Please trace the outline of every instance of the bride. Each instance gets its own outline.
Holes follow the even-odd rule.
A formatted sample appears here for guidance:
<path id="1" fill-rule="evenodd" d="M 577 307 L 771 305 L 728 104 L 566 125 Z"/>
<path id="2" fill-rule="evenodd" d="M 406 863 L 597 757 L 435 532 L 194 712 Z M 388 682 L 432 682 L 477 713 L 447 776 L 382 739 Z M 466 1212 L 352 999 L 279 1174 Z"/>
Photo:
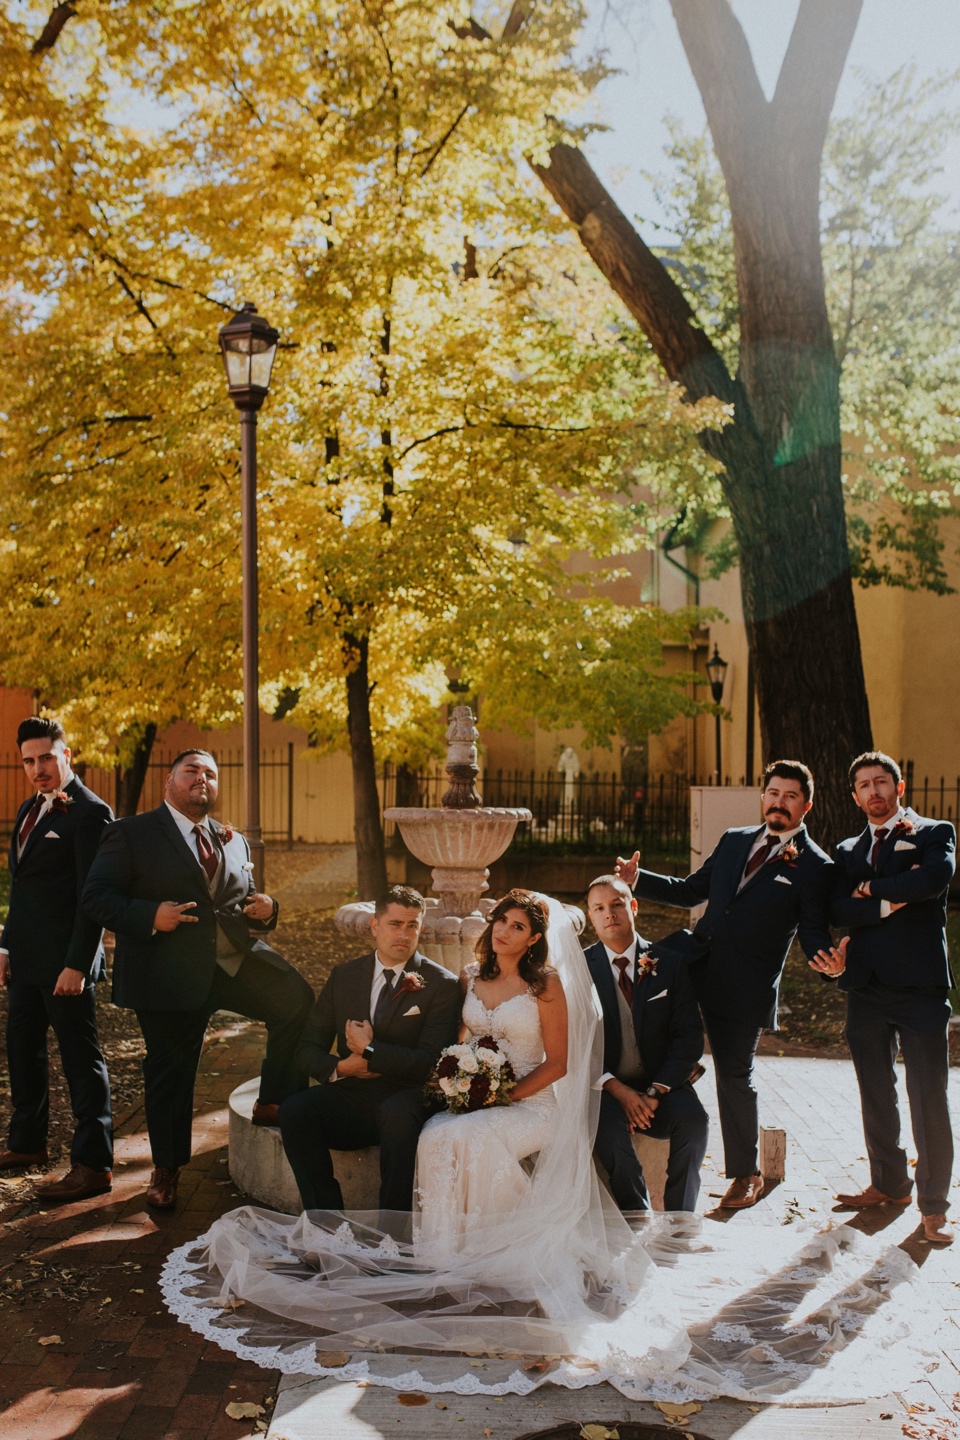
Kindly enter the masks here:
<path id="1" fill-rule="evenodd" d="M 909 1329 L 888 1301 L 913 1268 L 900 1250 L 874 1255 L 847 1226 L 822 1235 L 755 1220 L 748 1233 L 717 1224 L 708 1242 L 695 1216 L 624 1219 L 599 1181 L 592 1160 L 602 1058 L 602 1016 L 572 924 L 561 904 L 515 889 L 496 905 L 477 947 L 477 962 L 464 970 L 461 1038 L 492 1036 L 519 1078 L 508 1105 L 430 1119 L 418 1147 L 414 1212 L 313 1212 L 292 1218 L 248 1205 L 223 1216 L 200 1239 L 170 1254 L 160 1284 L 173 1312 L 207 1337 L 264 1367 L 413 1389 L 495 1394 L 528 1392 L 545 1380 L 576 1388 L 607 1380 L 633 1399 L 687 1400 L 718 1395 L 808 1403 L 887 1393 L 891 1345 L 905 1362 Z M 874 1363 L 865 1365 L 861 1333 Z"/>

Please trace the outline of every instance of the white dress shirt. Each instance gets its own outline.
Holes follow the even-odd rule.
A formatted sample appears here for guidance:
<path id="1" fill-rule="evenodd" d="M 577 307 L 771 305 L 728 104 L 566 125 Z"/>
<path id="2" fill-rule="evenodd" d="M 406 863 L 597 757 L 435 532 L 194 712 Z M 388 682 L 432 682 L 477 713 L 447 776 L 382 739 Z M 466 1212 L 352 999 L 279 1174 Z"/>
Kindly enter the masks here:
<path id="1" fill-rule="evenodd" d="M 215 853 L 218 853 L 206 817 L 199 820 L 194 820 L 182 813 L 165 799 L 164 803 L 173 818 L 186 842 L 203 868 L 197 843 L 197 836 L 193 833 L 196 826 L 202 829 Z"/>
<path id="2" fill-rule="evenodd" d="M 626 955 L 629 959 L 629 963 L 625 968 L 624 972 L 632 983 L 636 984 L 637 968 L 637 955 L 639 939 L 634 933 L 632 941 L 626 950 L 613 950 L 603 942 L 614 980 L 615 984 L 619 990 L 620 968 L 614 963 L 617 958 Z M 607 1081 L 616 1078 L 612 1072 L 604 1072 L 592 1088 L 601 1091 Z M 663 1093 L 667 1092 L 669 1088 L 661 1085 L 657 1087 Z"/>
<path id="3" fill-rule="evenodd" d="M 744 884 L 746 876 L 746 870 L 753 856 L 766 845 L 767 839 L 771 837 L 777 840 L 778 844 L 785 845 L 798 835 L 803 827 L 802 824 L 786 831 L 772 831 L 766 824 L 756 838 L 750 849 L 745 862 L 743 874 L 738 889 Z M 768 859 L 777 853 L 775 849 L 771 849 Z"/>

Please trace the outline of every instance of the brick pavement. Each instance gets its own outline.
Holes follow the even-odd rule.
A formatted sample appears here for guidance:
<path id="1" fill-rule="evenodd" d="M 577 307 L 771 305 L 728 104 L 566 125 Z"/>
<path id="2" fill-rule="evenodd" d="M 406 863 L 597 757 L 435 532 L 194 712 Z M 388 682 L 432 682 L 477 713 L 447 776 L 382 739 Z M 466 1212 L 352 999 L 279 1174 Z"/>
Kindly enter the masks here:
<path id="1" fill-rule="evenodd" d="M 232 1400 L 273 1403 L 278 1375 L 239 1361 L 177 1323 L 161 1304 L 156 1278 L 169 1250 L 204 1231 L 216 1216 L 238 1203 L 237 1192 L 226 1175 L 227 1099 L 233 1087 L 259 1070 L 263 1031 L 254 1025 L 225 1024 L 208 1035 L 197 1086 L 193 1161 L 181 1178 L 179 1207 L 172 1213 L 147 1211 L 143 1198 L 151 1167 L 141 1106 L 118 1125 L 114 1190 L 110 1195 L 44 1211 L 36 1200 L 8 1207 L 0 1221 L 0 1440 L 228 1440 L 256 1434 L 253 1422 L 229 1419 L 224 1408 Z M 61 1343 L 42 1346 L 40 1338 L 58 1335 Z"/>

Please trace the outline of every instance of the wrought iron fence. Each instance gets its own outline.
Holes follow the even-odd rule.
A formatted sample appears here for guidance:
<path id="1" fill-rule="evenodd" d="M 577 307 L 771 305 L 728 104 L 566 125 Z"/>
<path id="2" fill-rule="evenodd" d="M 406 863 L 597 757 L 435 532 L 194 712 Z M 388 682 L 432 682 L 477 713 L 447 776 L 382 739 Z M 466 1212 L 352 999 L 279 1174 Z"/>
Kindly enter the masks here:
<path id="1" fill-rule="evenodd" d="M 261 814 L 263 818 L 263 837 L 267 842 L 293 844 L 294 743 L 285 746 L 262 749 L 260 761 Z M 238 825 L 242 824 L 244 811 L 242 750 L 218 751 L 217 761 L 220 777 L 219 795 L 216 814 Z M 7 836 L 11 832 L 19 806 L 32 793 L 18 755 L 0 756 L 0 826 Z M 152 752 L 138 806 L 138 813 L 154 808 L 162 802 L 165 780 L 175 753 L 171 750 Z M 79 765 L 77 769 L 85 784 L 116 808 L 120 785 L 120 770 Z"/>

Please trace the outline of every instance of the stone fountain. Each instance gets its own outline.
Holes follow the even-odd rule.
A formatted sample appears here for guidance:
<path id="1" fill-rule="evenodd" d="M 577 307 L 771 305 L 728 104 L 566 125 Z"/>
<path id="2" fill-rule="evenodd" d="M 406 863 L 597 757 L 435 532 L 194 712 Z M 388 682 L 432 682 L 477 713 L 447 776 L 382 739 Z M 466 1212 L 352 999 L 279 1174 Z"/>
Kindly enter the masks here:
<path id="1" fill-rule="evenodd" d="M 432 888 L 437 898 L 429 896 L 419 951 L 457 973 L 474 957 L 474 948 L 496 901 L 483 895 L 488 888 L 489 866 L 507 850 L 519 822 L 532 819 L 529 809 L 508 807 L 485 807 L 476 789 L 478 732 L 469 706 L 456 706 L 446 733 L 448 748 L 446 771 L 451 783 L 438 808 L 395 807 L 385 810 L 385 818 L 396 823 L 411 854 L 432 867 Z M 342 906 L 335 917 L 339 929 L 369 944 L 369 922 L 374 908 L 371 900 Z M 582 912 L 566 906 L 579 934 L 584 922 Z"/>

